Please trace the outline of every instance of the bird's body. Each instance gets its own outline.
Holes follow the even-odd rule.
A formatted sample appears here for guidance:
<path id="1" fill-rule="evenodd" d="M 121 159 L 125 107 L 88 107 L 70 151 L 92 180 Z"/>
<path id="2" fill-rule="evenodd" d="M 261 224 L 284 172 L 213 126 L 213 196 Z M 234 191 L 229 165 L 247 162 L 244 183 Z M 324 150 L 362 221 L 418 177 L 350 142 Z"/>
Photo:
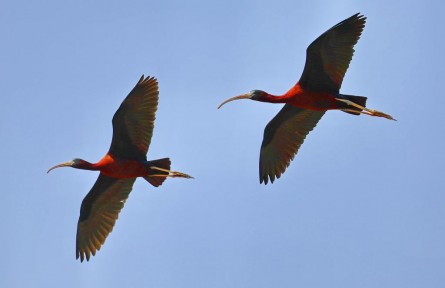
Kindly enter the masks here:
<path id="1" fill-rule="evenodd" d="M 289 165 L 308 134 L 316 125 L 327 110 L 340 110 L 355 115 L 365 114 L 395 120 L 389 115 L 382 112 L 366 108 L 367 97 L 341 94 L 340 90 L 342 82 L 354 52 L 354 46 L 360 37 L 365 25 L 366 17 L 357 13 L 334 26 L 311 43 L 307 49 L 305 66 L 300 79 L 291 89 L 281 96 L 275 96 L 260 90 L 253 90 L 248 93 L 225 100 L 218 108 L 230 101 L 242 99 L 248 99 L 262 102 L 286 104 L 282 109 L 268 124 L 265 128 L 263 142 L 261 147 L 259 171 L 260 182 L 267 184 L 269 180 L 272 182 L 281 176 Z"/>
<path id="2" fill-rule="evenodd" d="M 126 159 L 121 159 L 113 156 L 107 153 L 103 158 L 96 163 L 90 163 L 83 160 L 80 165 L 75 168 L 80 169 L 98 171 L 107 176 L 117 178 L 126 178 L 147 177 L 154 173 L 159 175 L 159 171 L 153 170 L 149 167 L 153 166 L 153 162 L 149 161 L 132 160 Z"/>
<path id="3" fill-rule="evenodd" d="M 119 159 L 108 154 L 102 158 L 96 165 L 99 169 L 101 173 L 110 177 L 119 178 L 132 178 L 148 176 L 149 174 L 150 167 L 147 162 L 142 162 L 138 160 Z"/>
<path id="4" fill-rule="evenodd" d="M 339 109 L 339 102 L 335 100 L 336 96 L 329 92 L 321 91 L 313 91 L 302 88 L 298 83 L 294 86 L 282 96 L 275 96 L 264 92 L 261 98 L 258 99 L 258 101 L 271 103 L 278 103 L 289 104 L 293 106 L 305 109 L 313 110 L 318 111 L 324 111 L 328 110 Z"/>
<path id="5" fill-rule="evenodd" d="M 142 76 L 134 88 L 122 103 L 113 118 L 113 136 L 110 148 L 104 157 L 96 163 L 92 163 L 77 158 L 50 168 L 47 172 L 60 167 L 71 167 L 86 170 L 101 171 L 98 179 L 82 202 L 78 224 L 76 244 L 76 258 L 89 260 L 90 256 L 95 254 L 104 243 L 106 238 L 112 230 L 119 213 L 132 189 L 133 184 L 137 177 L 142 177 L 151 184 L 156 187 L 161 185 L 167 177 L 193 178 L 188 175 L 180 172 L 170 171 L 170 162 L 169 158 L 147 161 L 146 155 L 152 136 L 158 101 L 158 85 L 155 78 Z"/>

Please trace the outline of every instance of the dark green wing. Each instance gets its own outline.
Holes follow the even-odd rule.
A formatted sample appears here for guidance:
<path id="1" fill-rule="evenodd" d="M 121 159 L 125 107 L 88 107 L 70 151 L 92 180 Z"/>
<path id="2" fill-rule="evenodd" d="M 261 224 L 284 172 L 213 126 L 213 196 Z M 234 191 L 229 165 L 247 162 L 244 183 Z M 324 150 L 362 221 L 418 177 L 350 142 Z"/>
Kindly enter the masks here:
<path id="1" fill-rule="evenodd" d="M 109 153 L 113 155 L 121 158 L 139 160 L 146 160 L 146 155 L 150 144 L 153 131 L 155 118 L 158 102 L 158 84 L 156 79 L 152 77 L 144 78 L 143 75 L 136 85 L 119 107 L 114 116 L 112 121 L 113 125 L 113 136 L 110 148 Z"/>
<path id="2" fill-rule="evenodd" d="M 260 154 L 259 172 L 260 180 L 260 184 L 264 181 L 267 185 L 269 178 L 271 182 L 282 175 L 295 156 L 307 135 L 317 124 L 325 112 L 323 111 L 316 111 L 298 108 L 287 103 L 280 111 L 268 124 L 265 129 Z"/>
<path id="3" fill-rule="evenodd" d="M 306 61 L 303 73 L 299 81 L 300 86 L 311 91 L 324 91 L 338 93 L 342 84 L 343 78 L 348 68 L 354 52 L 354 46 L 358 41 L 365 25 L 366 18 L 358 13 L 339 23 L 324 33 L 311 43 L 307 49 Z"/>
<path id="4" fill-rule="evenodd" d="M 83 200 L 81 205 L 80 214 L 77 231 L 76 248 L 76 259 L 80 258 L 82 262 L 86 258 L 87 262 L 91 255 L 95 255 L 97 250 L 99 250 L 104 243 L 107 237 L 112 230 L 120 212 L 131 190 L 136 178 L 119 179 L 110 177 L 100 174 L 96 182 L 90 191 Z"/>

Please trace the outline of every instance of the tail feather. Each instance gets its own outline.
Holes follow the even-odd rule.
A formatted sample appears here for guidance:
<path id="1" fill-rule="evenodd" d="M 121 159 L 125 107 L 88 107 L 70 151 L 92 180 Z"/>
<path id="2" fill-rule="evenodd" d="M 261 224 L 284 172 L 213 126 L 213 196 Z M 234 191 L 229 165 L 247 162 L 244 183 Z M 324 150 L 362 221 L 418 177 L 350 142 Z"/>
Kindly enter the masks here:
<path id="1" fill-rule="evenodd" d="M 144 179 L 150 183 L 152 185 L 156 187 L 160 186 L 164 182 L 167 177 L 163 176 L 150 176 L 151 175 L 168 175 L 168 172 L 165 172 L 153 169 L 149 169 L 149 176 L 144 176 Z M 165 170 L 170 170 L 170 167 L 171 163 L 169 158 L 162 158 L 164 159 L 152 160 L 147 162 L 147 166 L 149 167 L 154 166 L 160 168 L 167 169 Z"/>
<path id="2" fill-rule="evenodd" d="M 341 94 L 340 97 L 351 101 L 361 106 L 366 107 L 366 105 L 367 97 L 362 96 L 358 96 Z M 359 112 L 363 110 L 358 108 L 345 104 L 347 103 L 343 103 L 340 105 L 340 109 L 346 109 L 355 110 L 359 111 L 355 113 L 356 112 L 343 111 L 345 112 L 354 115 L 358 115 L 362 114 Z"/>

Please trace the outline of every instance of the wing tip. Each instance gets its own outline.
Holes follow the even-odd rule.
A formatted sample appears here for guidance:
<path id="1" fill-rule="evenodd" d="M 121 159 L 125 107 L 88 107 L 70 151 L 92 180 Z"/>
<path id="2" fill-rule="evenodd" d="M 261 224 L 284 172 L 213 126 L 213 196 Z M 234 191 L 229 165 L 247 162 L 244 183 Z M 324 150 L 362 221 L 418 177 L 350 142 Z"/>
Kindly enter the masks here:
<path id="1" fill-rule="evenodd" d="M 360 12 L 358 13 L 351 17 L 351 18 L 354 17 L 356 21 L 356 22 L 360 23 L 360 25 L 362 29 L 362 31 L 365 26 L 367 18 L 364 14 L 361 14 Z"/>
<path id="2" fill-rule="evenodd" d="M 263 184 L 264 181 L 264 185 L 267 185 L 270 179 L 270 184 L 273 184 L 275 180 L 280 178 L 281 174 L 282 173 L 275 174 L 271 173 L 271 174 L 260 175 L 260 184 Z"/>
<path id="3" fill-rule="evenodd" d="M 367 18 L 363 13 L 359 12 L 355 14 L 348 18 L 351 19 L 353 18 L 366 20 Z"/>
<path id="4" fill-rule="evenodd" d="M 87 253 L 84 251 L 83 250 L 81 251 L 78 249 L 76 249 L 76 260 L 80 258 L 80 262 L 82 263 L 86 258 L 87 263 L 88 262 L 90 257 L 89 253 Z"/>
<path id="5" fill-rule="evenodd" d="M 142 74 L 142 75 L 138 82 L 137 81 L 137 85 L 139 85 L 149 83 L 156 83 L 157 86 L 158 82 L 156 78 L 157 77 L 151 76 L 147 76 L 146 78 L 144 74 Z"/>
<path id="6" fill-rule="evenodd" d="M 93 245 L 94 249 L 90 249 L 87 247 L 84 249 L 78 248 L 77 246 L 76 251 L 76 260 L 80 258 L 80 262 L 82 263 L 85 259 L 88 262 L 90 260 L 91 256 L 95 256 L 97 251 L 99 251 L 102 245 L 97 245 L 99 246 L 94 246 Z"/>

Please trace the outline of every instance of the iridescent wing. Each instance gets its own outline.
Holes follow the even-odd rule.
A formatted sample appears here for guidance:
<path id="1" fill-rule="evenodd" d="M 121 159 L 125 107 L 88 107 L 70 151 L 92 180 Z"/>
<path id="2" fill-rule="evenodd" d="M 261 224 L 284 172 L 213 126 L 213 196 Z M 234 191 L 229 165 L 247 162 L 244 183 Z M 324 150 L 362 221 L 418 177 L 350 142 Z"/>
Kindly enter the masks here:
<path id="1" fill-rule="evenodd" d="M 104 243 L 107 237 L 112 230 L 120 212 L 131 190 L 136 178 L 117 179 L 100 174 L 96 182 L 90 191 L 83 200 L 81 205 L 80 214 L 77 231 L 76 248 L 76 259 L 80 258 L 82 262 L 86 258 L 87 262 L 91 255 L 95 255 L 97 250 L 99 250 Z"/>
<path id="2" fill-rule="evenodd" d="M 268 124 L 265 128 L 263 140 L 260 153 L 259 174 L 260 178 L 260 184 L 264 181 L 267 185 L 269 178 L 272 184 L 274 180 L 282 175 L 296 154 L 303 143 L 307 135 L 317 124 L 325 112 L 323 111 L 316 111 L 298 108 L 287 103 L 280 111 Z"/>
<path id="3" fill-rule="evenodd" d="M 307 49 L 306 61 L 303 73 L 299 81 L 300 86 L 311 91 L 324 91 L 338 93 L 342 83 L 345 74 L 348 68 L 354 52 L 354 46 L 358 41 L 365 25 L 366 17 L 358 13 L 339 23 L 324 33 L 311 43 Z"/>
<path id="4" fill-rule="evenodd" d="M 146 160 L 146 155 L 150 144 L 153 131 L 155 118 L 158 102 L 158 84 L 156 79 L 152 77 L 144 78 L 143 75 L 136 85 L 122 103 L 112 119 L 113 127 L 113 136 L 110 148 L 109 153 L 113 155 L 121 158 L 137 160 Z"/>

